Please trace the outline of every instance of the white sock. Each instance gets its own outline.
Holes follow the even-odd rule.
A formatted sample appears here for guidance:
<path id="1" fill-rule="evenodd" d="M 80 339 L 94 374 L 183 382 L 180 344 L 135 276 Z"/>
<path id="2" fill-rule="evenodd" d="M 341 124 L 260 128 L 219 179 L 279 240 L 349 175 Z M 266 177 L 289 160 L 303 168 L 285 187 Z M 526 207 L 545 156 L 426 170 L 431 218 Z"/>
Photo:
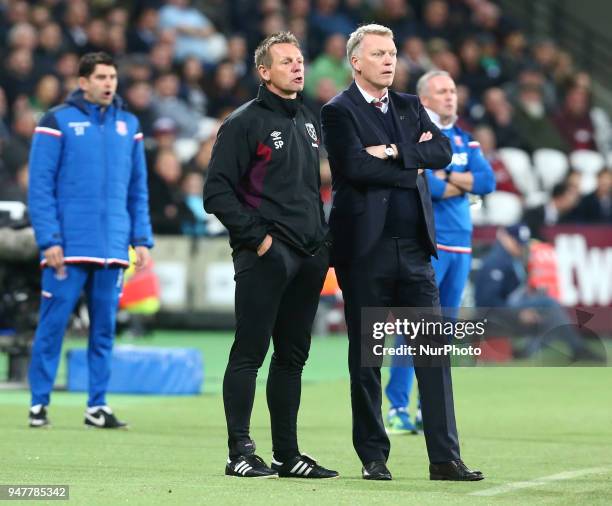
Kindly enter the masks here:
<path id="1" fill-rule="evenodd" d="M 108 414 L 112 414 L 112 411 L 110 407 L 106 405 L 99 405 L 101 406 L 96 406 L 88 407 L 87 409 L 87 413 L 92 414 L 101 409 L 102 410 Z"/>
<path id="2" fill-rule="evenodd" d="M 39 414 L 41 410 L 44 406 L 41 404 L 36 404 L 38 405 L 31 406 L 30 411 L 31 413 L 35 414 Z"/>

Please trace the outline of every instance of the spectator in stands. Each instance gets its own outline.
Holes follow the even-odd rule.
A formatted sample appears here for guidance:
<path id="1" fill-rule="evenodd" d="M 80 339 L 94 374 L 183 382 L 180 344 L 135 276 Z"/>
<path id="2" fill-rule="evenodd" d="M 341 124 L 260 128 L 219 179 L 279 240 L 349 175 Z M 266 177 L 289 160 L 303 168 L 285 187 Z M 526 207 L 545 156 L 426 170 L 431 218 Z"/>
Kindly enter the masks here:
<path id="1" fill-rule="evenodd" d="M 62 32 L 58 23 L 54 22 L 49 22 L 40 29 L 39 36 L 39 44 L 35 53 L 37 63 L 40 67 L 41 71 L 45 73 L 51 71 L 54 67 L 61 54 L 67 50 L 67 45 L 63 38 Z"/>
<path id="2" fill-rule="evenodd" d="M 598 356 L 589 350 L 570 322 L 566 313 L 556 300 L 545 294 L 533 291 L 527 286 L 527 273 L 525 267 L 525 258 L 528 254 L 529 230 L 525 225 L 516 225 L 498 230 L 496 243 L 482 261 L 482 266 L 475 276 L 475 306 L 482 307 L 507 308 L 507 313 L 497 313 L 496 320 L 501 320 L 503 316 L 507 316 L 510 329 L 521 334 L 531 333 L 536 335 L 523 350 L 514 351 L 516 357 L 526 358 L 538 351 L 552 340 L 562 341 L 571 351 L 571 361 L 601 361 L 603 357 Z"/>
<path id="3" fill-rule="evenodd" d="M 235 108 L 247 101 L 248 95 L 248 91 L 240 82 L 236 74 L 234 65 L 228 61 L 223 61 L 217 67 L 214 74 L 212 85 L 207 93 L 210 98 L 208 115 L 219 119 L 221 111 Z"/>
<path id="4" fill-rule="evenodd" d="M 30 109 L 24 109 L 15 113 L 12 125 L 12 134 L 8 141 L 2 150 L 2 160 L 6 171 L 11 178 L 15 178 L 18 169 L 28 161 L 29 153 L 36 122 L 34 115 Z"/>
<path id="5" fill-rule="evenodd" d="M 123 60 L 126 55 L 127 45 L 125 30 L 122 26 L 115 24 L 116 25 L 111 25 L 108 31 L 108 40 L 106 48 L 109 53 L 118 60 L 120 64 L 123 64 Z"/>
<path id="6" fill-rule="evenodd" d="M 583 197 L 570 217 L 573 222 L 589 224 L 612 224 L 612 171 L 609 169 L 603 169 L 598 173 L 597 186 L 595 191 Z"/>
<path id="7" fill-rule="evenodd" d="M 216 133 L 208 137 L 201 142 L 196 153 L 187 165 L 187 170 L 191 172 L 198 172 L 202 174 L 205 179 L 207 174 L 212 154 L 212 150 L 216 137 Z"/>
<path id="8" fill-rule="evenodd" d="M 153 69 L 149 62 L 147 55 L 137 54 L 132 54 L 125 62 L 120 78 L 120 86 L 128 85 L 134 82 L 144 81 L 150 84 L 153 80 Z"/>
<path id="9" fill-rule="evenodd" d="M 89 16 L 89 10 L 87 2 L 83 0 L 74 0 L 67 3 L 64 18 L 63 17 L 64 34 L 70 45 L 72 50 L 82 54 L 84 48 L 87 43 L 87 34 L 86 27 Z"/>
<path id="10" fill-rule="evenodd" d="M 497 145 L 501 147 L 510 147 L 523 148 L 523 142 L 518 130 L 514 124 L 514 110 L 507 98 L 505 92 L 500 88 L 494 87 L 487 90 L 483 96 L 483 104 L 485 109 L 484 122 L 488 124 L 492 129 L 497 140 Z"/>
<path id="11" fill-rule="evenodd" d="M 55 73 L 59 76 L 60 81 L 64 81 L 72 78 L 78 76 L 78 62 L 79 60 L 77 54 L 73 52 L 66 52 L 61 55 L 57 60 L 55 66 Z M 66 88 L 65 83 L 64 84 L 64 88 Z"/>
<path id="12" fill-rule="evenodd" d="M 189 107 L 186 102 L 179 97 L 179 86 L 180 82 L 178 76 L 170 71 L 159 76 L 155 82 L 155 86 L 154 109 L 158 117 L 164 117 L 171 118 L 176 124 L 178 128 L 178 136 L 189 138 L 193 137 L 197 134 L 199 126 L 203 116 L 195 110 Z"/>
<path id="13" fill-rule="evenodd" d="M 201 237 L 207 235 L 207 226 L 208 214 L 204 211 L 203 194 L 204 179 L 201 173 L 197 172 L 186 172 L 182 178 L 181 185 L 184 202 L 190 214 L 182 224 L 182 233 L 192 236 Z"/>
<path id="14" fill-rule="evenodd" d="M 184 61 L 181 68 L 181 83 L 179 96 L 191 107 L 202 115 L 206 115 L 207 109 L 208 99 L 202 87 L 204 80 L 204 68 L 199 59 L 195 57 L 191 56 Z"/>
<path id="15" fill-rule="evenodd" d="M 29 23 L 18 23 L 11 28 L 7 36 L 7 40 L 10 50 L 25 49 L 30 52 L 34 51 L 38 44 L 38 38 L 35 28 Z"/>
<path id="16" fill-rule="evenodd" d="M 546 38 L 541 38 L 540 40 L 536 40 L 532 47 L 532 53 L 533 59 L 536 65 L 544 75 L 547 81 L 554 82 L 554 77 L 558 56 L 558 48 L 553 40 Z"/>
<path id="17" fill-rule="evenodd" d="M 461 66 L 461 71 L 459 83 L 467 86 L 476 99 L 479 100 L 483 92 L 492 85 L 496 84 L 496 80 L 491 78 L 481 64 L 482 56 L 481 46 L 476 39 L 472 37 L 467 37 L 461 44 L 459 48 L 459 55 Z"/>
<path id="18" fill-rule="evenodd" d="M 37 81 L 32 52 L 27 49 L 23 48 L 14 50 L 10 52 L 6 61 L 4 70 L 0 75 L 0 85 L 4 88 L 10 108 L 12 108 L 19 95 L 25 97 L 30 96 L 34 91 Z"/>
<path id="19" fill-rule="evenodd" d="M 248 51 L 246 38 L 239 34 L 235 34 L 228 38 L 228 47 L 227 60 L 231 62 L 234 66 L 234 70 L 239 79 L 241 79 L 250 75 L 251 66 L 248 60 Z"/>
<path id="20" fill-rule="evenodd" d="M 187 171 L 183 177 L 181 185 L 185 205 L 191 214 L 182 225 L 182 230 L 184 234 L 198 237 L 205 236 L 215 236 L 227 234 L 227 230 L 221 223 L 215 215 L 208 214 L 204 209 L 203 193 L 204 179 L 202 172 L 197 172 Z"/>
<path id="21" fill-rule="evenodd" d="M 133 27 L 128 30 L 127 41 L 127 48 L 130 53 L 141 53 L 148 54 L 156 42 L 158 37 L 158 31 L 157 29 L 159 20 L 157 9 L 150 7 L 146 7 L 140 11 Z"/>
<path id="22" fill-rule="evenodd" d="M 39 29 L 41 28 L 51 21 L 52 15 L 49 6 L 38 3 L 33 5 L 30 12 L 30 20 L 35 27 L 35 28 Z"/>
<path id="23" fill-rule="evenodd" d="M 532 84 L 523 84 L 520 88 L 517 107 L 514 119 L 514 124 L 516 128 L 522 144 L 527 151 L 531 153 L 537 149 L 542 148 L 550 148 L 564 151 L 568 151 L 568 146 L 556 129 L 551 119 L 549 119 L 543 99 L 542 87 Z"/>
<path id="24" fill-rule="evenodd" d="M 581 172 L 575 169 L 570 169 L 565 179 L 565 183 L 571 188 L 579 194 L 580 194 L 581 190 L 582 174 Z"/>
<path id="25" fill-rule="evenodd" d="M 444 0 L 428 0 L 423 11 L 423 19 L 418 28 L 419 35 L 425 42 L 435 38 L 440 38 L 445 40 L 450 43 L 454 41 L 454 32 L 450 24 L 448 3 Z"/>
<path id="26" fill-rule="evenodd" d="M 182 231 L 182 224 L 190 220 L 191 213 L 183 201 L 180 183 L 182 175 L 182 169 L 176 153 L 169 149 L 163 149 L 158 152 L 153 167 L 153 171 L 150 175 L 149 184 L 149 196 L 151 220 L 154 233 L 162 235 L 180 235 Z"/>
<path id="27" fill-rule="evenodd" d="M 17 201 L 27 205 L 29 175 L 28 164 L 24 162 L 17 170 L 13 180 L 5 181 L 0 186 L 0 201 Z"/>
<path id="28" fill-rule="evenodd" d="M 502 70 L 503 80 L 508 81 L 516 79 L 527 58 L 527 40 L 524 34 L 521 30 L 513 30 L 505 37 L 502 50 L 500 54 L 500 59 Z"/>
<path id="29" fill-rule="evenodd" d="M 174 151 L 175 144 L 177 139 L 178 126 L 173 119 L 166 117 L 162 117 L 155 120 L 152 126 L 152 138 L 145 143 L 146 151 L 147 166 L 149 170 L 150 176 L 155 165 L 159 152 L 167 150 Z"/>
<path id="30" fill-rule="evenodd" d="M 61 84 L 57 77 L 48 73 L 40 79 L 36 87 L 35 95 L 31 97 L 29 101 L 30 107 L 35 117 L 35 122 L 38 122 L 47 111 L 59 103 L 62 97 L 62 93 Z"/>
<path id="31" fill-rule="evenodd" d="M 92 18 L 88 23 L 86 29 L 87 41 L 83 47 L 83 51 L 88 52 L 97 52 L 107 50 L 109 40 L 108 33 L 109 28 L 104 19 L 100 18 Z"/>
<path id="32" fill-rule="evenodd" d="M 425 48 L 423 41 L 419 36 L 408 36 L 401 47 L 401 51 L 397 58 L 403 60 L 407 63 L 410 74 L 411 80 L 416 83 L 419 77 L 432 68 L 432 62 Z"/>
<path id="33" fill-rule="evenodd" d="M 476 141 L 480 142 L 480 146 L 484 156 L 488 160 L 492 167 L 495 175 L 496 183 L 496 190 L 512 193 L 522 198 L 522 193 L 517 189 L 507 168 L 502 160 L 497 154 L 495 134 L 489 126 L 485 125 L 480 125 L 473 131 L 473 136 Z"/>
<path id="34" fill-rule="evenodd" d="M 589 92 L 584 87 L 578 86 L 573 86 L 566 93 L 564 102 L 560 111 L 554 116 L 553 120 L 561 136 L 570 148 L 571 151 L 580 149 L 597 150 L 599 147 L 596 141 L 600 141 L 602 153 L 606 153 L 606 149 L 610 144 L 610 142 L 606 143 L 605 125 L 602 132 L 596 132 L 596 126 L 603 126 L 601 121 L 595 122 L 591 119 L 593 114 L 597 115 L 606 114 L 603 111 L 599 112 L 595 111 L 591 108 Z"/>
<path id="35" fill-rule="evenodd" d="M 159 28 L 163 30 L 173 30 L 176 34 L 176 41 L 174 55 L 176 61 L 181 62 L 189 56 L 196 56 L 204 63 L 214 65 L 224 58 L 227 52 L 227 42 L 225 36 L 217 32 L 210 20 L 199 10 L 194 7 L 190 6 L 190 0 L 168 0 L 159 12 Z"/>
<path id="36" fill-rule="evenodd" d="M 341 34 L 347 37 L 352 32 L 355 27 L 355 22 L 348 16 L 339 10 L 339 0 L 315 0 L 314 7 L 311 11 L 309 21 L 309 48 L 311 58 L 316 57 L 323 48 L 323 43 L 331 34 Z"/>
<path id="37" fill-rule="evenodd" d="M 147 140 L 153 133 L 153 125 L 156 118 L 156 114 L 153 105 L 153 93 L 152 88 L 149 82 L 143 80 L 131 83 L 127 88 L 124 95 L 128 109 L 138 118 L 143 134 Z"/>
<path id="38" fill-rule="evenodd" d="M 549 202 L 525 211 L 522 220 L 529 228 L 532 236 L 543 241 L 542 229 L 546 226 L 550 226 L 565 222 L 570 221 L 571 213 L 575 208 L 580 197 L 578 190 L 562 181 L 553 187 L 551 198 Z"/>
<path id="39" fill-rule="evenodd" d="M 174 46 L 172 43 L 159 41 L 153 46 L 149 55 L 149 59 L 153 69 L 154 75 L 158 76 L 172 71 L 173 67 L 173 60 Z"/>
<path id="40" fill-rule="evenodd" d="M 397 47 L 401 47 L 407 38 L 417 33 L 417 26 L 413 18 L 412 9 L 406 0 L 382 0 L 379 10 L 376 13 L 376 18 L 378 22 L 388 27 L 393 31 Z"/>
<path id="41" fill-rule="evenodd" d="M 347 62 L 345 53 L 346 41 L 346 37 L 342 34 L 337 33 L 331 35 L 326 39 L 325 44 L 324 51 L 312 62 L 306 75 L 305 92 L 312 99 L 316 94 L 317 85 L 321 79 L 329 79 L 333 82 L 336 92 L 332 97 L 339 91 L 346 88 L 351 78 L 351 72 Z"/>

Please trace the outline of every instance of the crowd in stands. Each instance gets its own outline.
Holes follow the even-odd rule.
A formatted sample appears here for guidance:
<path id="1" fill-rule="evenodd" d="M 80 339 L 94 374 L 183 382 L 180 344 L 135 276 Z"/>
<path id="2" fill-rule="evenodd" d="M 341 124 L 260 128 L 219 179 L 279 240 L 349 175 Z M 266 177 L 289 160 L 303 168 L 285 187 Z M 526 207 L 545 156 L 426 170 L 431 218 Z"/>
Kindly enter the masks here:
<path id="1" fill-rule="evenodd" d="M 78 57 L 89 51 L 106 51 L 115 57 L 119 71 L 119 93 L 140 121 L 146 142 L 153 230 L 159 234 L 222 235 L 223 227 L 202 209 L 202 189 L 218 126 L 231 111 L 256 95 L 258 84 L 252 60 L 253 50 L 262 38 L 280 30 L 290 30 L 299 38 L 307 63 L 304 101 L 315 111 L 351 82 L 351 71 L 345 56 L 346 37 L 360 24 L 374 20 L 394 30 L 398 59 L 394 90 L 414 93 L 417 79 L 434 67 L 448 71 L 457 83 L 460 108 L 459 125 L 474 134 L 495 169 L 499 192 L 518 200 L 521 215 L 532 223 L 583 222 L 612 223 L 610 168 L 612 161 L 612 130 L 607 112 L 593 105 L 591 77 L 576 66 L 571 55 L 549 39 L 529 39 L 520 25 L 489 0 L 183 0 L 116 2 L 108 0 L 38 0 L 0 0 L 0 200 L 27 201 L 28 153 L 34 127 L 42 115 L 77 87 Z M 328 208 L 331 200 L 329 165 L 322 159 L 323 197 Z M 514 216 L 497 210 L 480 221 L 494 223 L 493 215 Z M 558 169 L 552 181 L 546 168 L 555 163 Z M 485 211 L 503 201 L 485 201 Z"/>

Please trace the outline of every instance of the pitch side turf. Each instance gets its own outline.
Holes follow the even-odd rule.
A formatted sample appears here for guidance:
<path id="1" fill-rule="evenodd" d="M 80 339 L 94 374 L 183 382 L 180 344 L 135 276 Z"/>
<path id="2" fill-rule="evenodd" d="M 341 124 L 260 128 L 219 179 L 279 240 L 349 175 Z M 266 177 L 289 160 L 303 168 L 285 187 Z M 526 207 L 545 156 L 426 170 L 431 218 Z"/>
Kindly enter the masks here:
<path id="1" fill-rule="evenodd" d="M 97 505 L 138 504 L 274 505 L 465 504 L 612 504 L 612 368 L 456 368 L 453 373 L 457 416 L 464 461 L 486 473 L 487 480 L 475 483 L 429 482 L 424 441 L 421 436 L 393 436 L 389 466 L 395 478 L 392 482 L 367 482 L 360 478 L 360 464 L 352 449 L 345 337 L 316 339 L 305 372 L 299 427 L 301 450 L 319 459 L 323 465 L 338 470 L 342 478 L 325 482 L 293 479 L 254 481 L 223 476 L 227 440 L 219 387 L 231 339 L 230 334 L 159 332 L 152 338 L 135 342 L 144 345 L 195 347 L 202 349 L 205 365 L 205 394 L 195 397 L 171 397 L 111 395 L 108 400 L 120 417 L 130 422 L 130 431 L 107 432 L 84 428 L 82 423 L 85 393 L 54 392 L 50 415 L 53 426 L 50 430 L 27 429 L 28 394 L 24 391 L 0 391 L 0 484 L 70 485 L 70 504 Z M 252 422 L 252 433 L 261 456 L 269 461 L 271 444 L 263 384 L 267 366 L 263 366 Z M 84 340 L 69 340 L 68 346 L 85 346 Z M 62 369 L 57 383 L 65 382 Z"/>

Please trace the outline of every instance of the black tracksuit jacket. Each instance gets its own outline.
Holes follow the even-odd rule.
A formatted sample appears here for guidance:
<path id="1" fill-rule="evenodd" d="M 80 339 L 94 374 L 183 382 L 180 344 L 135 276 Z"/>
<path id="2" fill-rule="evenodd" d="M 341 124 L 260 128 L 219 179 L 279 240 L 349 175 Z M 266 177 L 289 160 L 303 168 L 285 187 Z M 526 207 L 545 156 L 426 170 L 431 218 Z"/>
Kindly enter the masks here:
<path id="1" fill-rule="evenodd" d="M 319 152 L 320 132 L 316 117 L 304 106 L 300 97 L 294 100 L 283 99 L 261 85 L 257 98 L 245 104 L 229 115 L 220 128 L 209 165 L 209 171 L 204 190 L 204 206 L 206 211 L 217 216 L 230 233 L 230 244 L 234 250 L 245 248 L 256 250 L 267 234 L 281 240 L 306 255 L 314 255 L 325 241 L 328 232 L 320 196 Z"/>

